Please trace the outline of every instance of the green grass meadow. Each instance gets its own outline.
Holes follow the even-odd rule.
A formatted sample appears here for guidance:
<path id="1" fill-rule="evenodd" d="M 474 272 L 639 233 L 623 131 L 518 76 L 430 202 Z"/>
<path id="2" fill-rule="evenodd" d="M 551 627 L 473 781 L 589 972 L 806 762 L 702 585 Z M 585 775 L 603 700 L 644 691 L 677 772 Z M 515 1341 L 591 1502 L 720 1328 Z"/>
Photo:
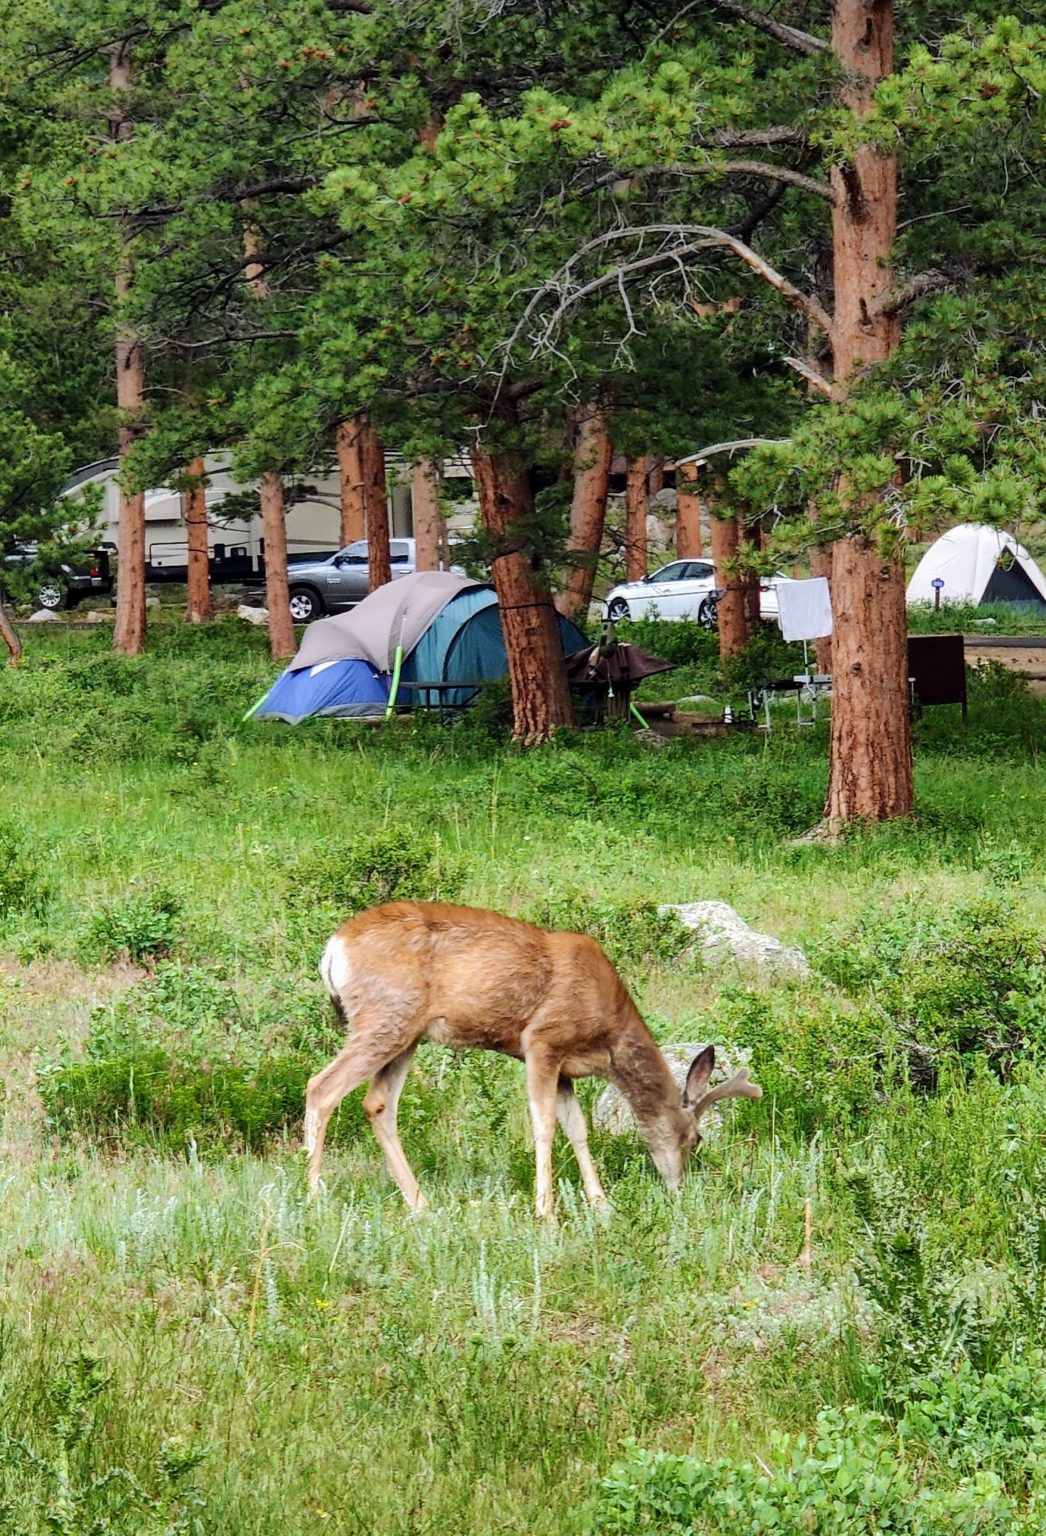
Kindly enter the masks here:
<path id="1" fill-rule="evenodd" d="M 113 656 L 107 632 L 54 627 L 29 635 L 24 666 L 0 675 L 0 1135 L 0 1532 L 73 1533 L 380 1533 L 779 1533 L 783 1536 L 1032 1536 L 1046 1527 L 1046 705 L 997 667 L 974 676 L 967 724 L 956 709 L 928 710 L 915 724 L 918 813 L 914 822 L 855 833 L 836 847 L 795 842 L 818 820 L 827 777 L 827 725 L 682 741 L 655 751 L 624 729 L 572 733 L 527 754 L 506 744 L 496 697 L 449 727 L 421 718 L 377 728 L 323 720 L 296 729 L 241 719 L 275 674 L 262 635 L 234 618 L 196 632 L 164 616 L 138 660 Z M 422 1046 L 401 1103 L 402 1140 L 430 1204 L 420 1218 L 405 1209 L 354 1097 L 338 1112 L 319 1200 L 306 1200 L 299 1137 L 303 1082 L 340 1044 L 316 967 L 325 938 L 349 912 L 397 895 L 455 899 L 593 933 L 607 947 L 659 1040 L 709 1040 L 746 1049 L 765 1098 L 731 1104 L 676 1198 L 666 1193 L 639 1141 L 592 1133 L 612 1213 L 588 1210 L 567 1143 L 556 1140 L 557 1222 L 532 1216 L 533 1166 L 522 1069 L 509 1061 Z M 727 900 L 754 926 L 805 950 L 810 976 L 789 979 L 707 964 L 658 903 Z M 727 693 L 706 638 L 676 628 L 684 670 L 651 691 Z M 809 1264 L 802 1259 L 807 1201 L 814 1229 Z"/>

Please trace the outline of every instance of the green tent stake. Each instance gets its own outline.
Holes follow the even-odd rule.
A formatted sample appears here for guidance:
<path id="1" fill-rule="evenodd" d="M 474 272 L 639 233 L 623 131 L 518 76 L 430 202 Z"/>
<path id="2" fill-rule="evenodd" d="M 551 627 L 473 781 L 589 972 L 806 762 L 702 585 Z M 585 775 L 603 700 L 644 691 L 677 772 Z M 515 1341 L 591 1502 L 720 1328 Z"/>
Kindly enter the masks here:
<path id="1" fill-rule="evenodd" d="M 241 718 L 241 723 L 244 723 L 254 715 L 260 707 L 263 701 L 265 696 L 263 698 L 258 700 Z"/>
<path id="2" fill-rule="evenodd" d="M 648 728 L 648 723 L 639 710 L 634 702 L 630 701 L 629 707 L 631 712 L 639 722 L 644 729 Z"/>
<path id="3" fill-rule="evenodd" d="M 397 646 L 395 653 L 392 679 L 389 697 L 384 719 L 389 720 L 393 715 L 397 697 L 403 658 L 403 646 Z"/>

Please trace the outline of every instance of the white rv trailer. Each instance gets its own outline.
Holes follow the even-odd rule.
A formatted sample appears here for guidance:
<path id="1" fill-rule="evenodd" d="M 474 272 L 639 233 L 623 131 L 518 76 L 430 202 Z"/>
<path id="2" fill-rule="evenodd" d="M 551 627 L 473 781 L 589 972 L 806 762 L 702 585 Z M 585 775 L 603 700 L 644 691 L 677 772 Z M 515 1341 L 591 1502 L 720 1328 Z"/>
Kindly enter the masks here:
<path id="1" fill-rule="evenodd" d="M 264 573 L 264 543 L 259 512 L 245 511 L 241 499 L 245 493 L 257 492 L 257 482 L 239 482 L 230 469 L 228 456 L 217 454 L 205 458 L 208 535 L 213 580 L 248 581 L 261 579 Z M 297 495 L 287 514 L 288 557 L 317 559 L 338 549 L 340 523 L 338 474 L 335 465 L 326 465 L 287 484 Z M 187 566 L 187 533 L 184 496 L 168 486 L 145 492 L 146 550 L 146 580 L 152 582 L 184 580 Z M 87 486 L 101 486 L 101 508 L 91 531 L 99 544 L 116 547 L 119 521 L 118 459 L 110 458 L 82 467 L 63 487 L 62 495 L 68 501 L 80 501 Z M 411 537 L 413 526 L 409 466 L 390 455 L 388 465 L 390 485 L 389 506 L 390 533 L 397 537 Z M 458 481 L 472 477 L 466 460 L 458 459 L 444 462 L 443 476 Z M 451 520 L 453 526 L 469 525 L 474 508 L 471 502 L 464 502 Z M 223 513 L 223 504 L 232 496 L 238 502 Z"/>

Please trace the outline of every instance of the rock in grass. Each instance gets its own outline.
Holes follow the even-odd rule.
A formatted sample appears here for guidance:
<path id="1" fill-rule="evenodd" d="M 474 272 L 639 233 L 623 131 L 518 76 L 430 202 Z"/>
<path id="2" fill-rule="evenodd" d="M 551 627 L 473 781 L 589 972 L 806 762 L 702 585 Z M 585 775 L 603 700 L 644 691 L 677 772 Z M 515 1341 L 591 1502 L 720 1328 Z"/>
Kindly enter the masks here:
<path id="1" fill-rule="evenodd" d="M 592 1112 L 593 1125 L 614 1135 L 626 1134 L 637 1130 L 631 1109 L 619 1089 L 609 1084 L 599 1095 Z M 667 1044 L 660 1047 L 682 1095 L 689 1068 L 694 1058 L 704 1047 L 701 1043 L 684 1042 Z M 731 1077 L 744 1066 L 750 1065 L 750 1052 L 741 1048 L 715 1043 L 716 1058 L 711 1080 L 713 1086 Z M 701 1120 L 702 1137 L 710 1141 L 721 1132 L 723 1105 L 714 1105 Z"/>
<path id="2" fill-rule="evenodd" d="M 263 607 L 256 607 L 241 603 L 236 610 L 237 616 L 255 625 L 267 624 L 268 620 L 268 610 Z"/>
<path id="3" fill-rule="evenodd" d="M 717 901 L 704 901 L 695 903 L 661 905 L 658 911 L 675 913 L 683 925 L 697 933 L 703 957 L 712 965 L 732 959 L 772 972 L 806 976 L 810 974 L 809 963 L 800 950 L 784 945 L 778 938 L 752 930 L 729 904 Z"/>
<path id="4" fill-rule="evenodd" d="M 56 623 L 61 621 L 59 614 L 49 609 L 39 609 L 29 615 L 27 622 L 35 624 L 44 623 Z"/>

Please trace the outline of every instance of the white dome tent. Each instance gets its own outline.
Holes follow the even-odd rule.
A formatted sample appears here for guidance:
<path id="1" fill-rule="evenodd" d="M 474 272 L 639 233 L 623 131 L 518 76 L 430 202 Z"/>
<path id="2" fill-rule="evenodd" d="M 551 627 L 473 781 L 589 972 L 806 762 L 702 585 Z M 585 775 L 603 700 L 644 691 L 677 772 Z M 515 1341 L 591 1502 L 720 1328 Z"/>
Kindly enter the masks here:
<path id="1" fill-rule="evenodd" d="M 907 589 L 907 603 L 935 602 L 935 581 L 939 583 L 941 604 L 978 604 L 986 602 L 1017 602 L 1046 607 L 1046 577 L 1026 549 L 1004 530 L 978 524 L 958 525 L 941 536 L 922 557 L 909 582 Z"/>

